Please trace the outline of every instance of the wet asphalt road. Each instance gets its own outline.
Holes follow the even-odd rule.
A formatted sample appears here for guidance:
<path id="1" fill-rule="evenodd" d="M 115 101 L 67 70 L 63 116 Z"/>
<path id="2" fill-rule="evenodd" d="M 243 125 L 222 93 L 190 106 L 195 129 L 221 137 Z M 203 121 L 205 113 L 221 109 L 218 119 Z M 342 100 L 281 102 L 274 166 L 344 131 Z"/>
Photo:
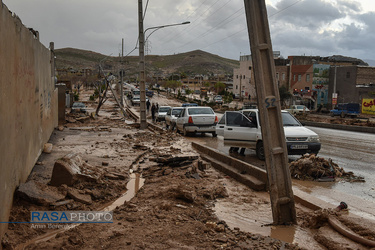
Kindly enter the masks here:
<path id="1" fill-rule="evenodd" d="M 347 172 L 352 171 L 355 175 L 364 177 L 366 182 L 363 183 L 357 182 L 352 183 L 343 181 L 329 182 L 303 181 L 293 180 L 293 189 L 297 188 L 337 207 L 341 200 L 349 204 L 349 211 L 361 216 L 375 220 L 375 134 L 364 133 L 322 128 L 314 127 L 307 127 L 319 135 L 321 140 L 322 146 L 318 156 L 328 159 L 330 158 Z M 219 150 L 229 156 L 229 147 L 224 147 L 223 137 L 219 136 L 214 139 L 209 133 L 204 136 L 198 134 L 194 136 L 186 137 L 188 140 L 197 142 Z M 244 157 L 235 153 L 231 153 L 230 155 L 234 157 L 247 162 L 258 167 L 265 169 L 265 162 L 258 160 L 254 150 L 246 149 Z M 180 106 L 174 99 L 167 99 L 163 96 L 157 97 L 155 95 L 152 101 L 163 105 Z M 296 160 L 301 156 L 289 156 L 289 160 Z M 220 120 L 222 114 L 217 113 Z"/>
<path id="2" fill-rule="evenodd" d="M 321 139 L 322 148 L 318 156 L 326 159 L 330 158 L 347 172 L 352 171 L 355 175 L 364 177 L 366 182 L 354 182 L 352 183 L 343 181 L 329 182 L 297 181 L 293 181 L 293 185 L 314 196 L 335 206 L 342 201 L 347 202 L 352 211 L 361 216 L 375 219 L 375 134 L 363 133 L 313 127 L 308 127 L 319 135 Z M 198 142 L 219 150 L 229 155 L 229 147 L 223 147 L 223 137 L 219 136 L 216 139 L 209 135 L 202 136 L 198 134 L 191 137 L 186 137 L 191 141 Z M 257 159 L 254 150 L 246 149 L 244 157 L 234 153 L 230 153 L 231 156 L 245 161 L 251 164 L 259 167 L 265 169 L 265 162 Z M 290 160 L 297 159 L 301 156 L 289 156 Z"/>

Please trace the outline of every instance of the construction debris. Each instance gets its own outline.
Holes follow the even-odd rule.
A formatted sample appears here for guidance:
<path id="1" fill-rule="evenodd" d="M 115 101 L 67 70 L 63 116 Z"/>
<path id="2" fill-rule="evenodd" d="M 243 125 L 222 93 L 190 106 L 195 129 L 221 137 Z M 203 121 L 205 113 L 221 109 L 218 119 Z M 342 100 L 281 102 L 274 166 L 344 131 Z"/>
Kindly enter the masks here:
<path id="1" fill-rule="evenodd" d="M 330 159 L 327 160 L 323 158 L 318 157 L 314 154 L 306 154 L 296 161 L 290 162 L 289 167 L 292 178 L 303 180 L 331 181 L 335 181 L 335 178 L 342 178 L 348 181 L 353 182 L 364 182 L 364 178 L 355 176 L 353 172 L 346 172 Z"/>

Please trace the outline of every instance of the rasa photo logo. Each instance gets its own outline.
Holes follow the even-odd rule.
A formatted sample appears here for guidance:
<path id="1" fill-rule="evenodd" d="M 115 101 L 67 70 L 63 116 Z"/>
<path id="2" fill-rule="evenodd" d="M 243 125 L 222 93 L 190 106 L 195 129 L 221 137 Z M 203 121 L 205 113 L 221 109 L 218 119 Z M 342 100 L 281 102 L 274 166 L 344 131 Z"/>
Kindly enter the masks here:
<path id="1" fill-rule="evenodd" d="M 107 211 L 31 211 L 30 223 L 113 223 L 113 212 L 111 211 L 105 212 Z"/>

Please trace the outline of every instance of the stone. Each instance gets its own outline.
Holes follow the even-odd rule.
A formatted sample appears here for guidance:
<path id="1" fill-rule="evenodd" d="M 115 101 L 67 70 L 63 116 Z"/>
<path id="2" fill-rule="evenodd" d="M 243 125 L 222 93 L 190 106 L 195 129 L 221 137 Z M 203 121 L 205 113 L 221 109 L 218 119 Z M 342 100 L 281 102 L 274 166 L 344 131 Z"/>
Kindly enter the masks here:
<path id="1" fill-rule="evenodd" d="M 50 143 L 46 143 L 45 145 L 44 143 L 43 152 L 49 154 L 52 152 L 53 145 Z"/>
<path id="2" fill-rule="evenodd" d="M 82 174 L 81 169 L 85 166 L 90 166 L 83 161 L 79 155 L 74 153 L 70 153 L 55 162 L 53 170 L 50 184 L 53 186 L 59 186 L 65 184 L 68 186 L 72 186 L 75 182 L 79 180 L 84 181 L 96 181 L 98 178 L 87 174 Z"/>
<path id="3" fill-rule="evenodd" d="M 17 191 L 17 195 L 22 198 L 36 204 L 41 205 L 48 205 L 56 202 L 57 201 L 64 199 L 66 195 L 61 192 L 55 187 L 48 186 L 45 184 L 33 181 L 28 181 L 28 182 L 20 184 L 20 185 Z"/>
<path id="4" fill-rule="evenodd" d="M 79 193 L 79 190 L 78 190 L 74 188 L 68 188 L 68 196 L 70 197 L 74 200 L 88 205 L 92 204 L 92 200 L 90 195 L 82 194 Z"/>

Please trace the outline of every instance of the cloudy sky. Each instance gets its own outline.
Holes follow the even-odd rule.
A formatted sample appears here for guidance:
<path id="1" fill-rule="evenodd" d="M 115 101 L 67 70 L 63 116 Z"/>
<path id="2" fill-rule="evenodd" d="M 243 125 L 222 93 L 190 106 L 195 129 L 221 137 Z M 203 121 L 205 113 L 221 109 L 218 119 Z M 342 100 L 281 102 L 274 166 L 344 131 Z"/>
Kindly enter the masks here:
<path id="1" fill-rule="evenodd" d="M 273 46 L 273 50 L 279 50 L 282 56 L 286 57 L 290 55 L 312 55 L 317 56 L 342 55 L 366 59 L 375 59 L 375 0 L 266 0 Z M 125 41 L 124 54 L 138 55 L 138 50 L 133 50 L 136 46 L 138 31 L 138 1 L 131 0 L 1 0 L 13 12 L 20 17 L 24 25 L 39 31 L 41 41 L 47 48 L 50 41 L 55 42 L 55 48 L 61 48 L 70 47 L 94 51 L 107 55 L 118 55 L 121 51 L 121 38 Z M 148 39 L 147 54 L 166 55 L 185 52 L 200 49 L 220 56 L 237 60 L 240 55 L 250 54 L 249 44 L 243 0 L 148 0 L 143 0 L 143 8 L 146 12 L 144 20 L 144 29 L 162 25 L 181 23 L 189 20 L 190 24 L 160 29 L 150 35 L 153 30 L 148 30 L 145 35 Z"/>

